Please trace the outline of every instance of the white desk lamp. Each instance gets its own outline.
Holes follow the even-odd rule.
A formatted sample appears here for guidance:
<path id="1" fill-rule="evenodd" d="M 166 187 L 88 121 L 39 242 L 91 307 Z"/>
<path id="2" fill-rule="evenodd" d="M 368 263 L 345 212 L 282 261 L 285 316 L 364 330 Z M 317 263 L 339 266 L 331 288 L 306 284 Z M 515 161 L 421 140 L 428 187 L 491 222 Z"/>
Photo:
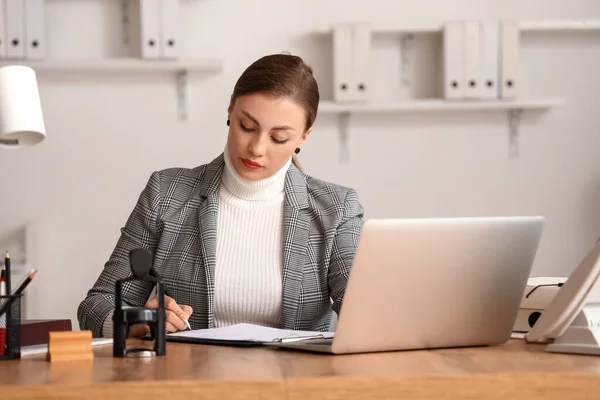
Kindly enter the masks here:
<path id="1" fill-rule="evenodd" d="M 35 71 L 30 67 L 18 65 L 0 67 L 0 147 L 13 148 L 36 145 L 45 139 L 46 133 Z"/>

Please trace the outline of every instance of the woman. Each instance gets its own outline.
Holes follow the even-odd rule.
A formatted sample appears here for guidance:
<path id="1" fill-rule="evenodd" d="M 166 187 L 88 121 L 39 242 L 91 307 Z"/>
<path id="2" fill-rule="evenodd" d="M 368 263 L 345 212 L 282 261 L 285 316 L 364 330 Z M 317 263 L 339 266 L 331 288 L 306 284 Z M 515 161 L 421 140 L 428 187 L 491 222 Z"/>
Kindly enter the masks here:
<path id="1" fill-rule="evenodd" d="M 112 335 L 115 281 L 130 276 L 128 253 L 135 248 L 150 249 L 154 258 L 153 265 L 171 296 L 166 299 L 168 333 L 185 329 L 187 323 L 194 329 L 219 327 L 242 322 L 294 330 L 328 330 L 331 320 L 331 310 L 339 313 L 363 222 L 363 209 L 354 190 L 310 177 L 302 172 L 295 157 L 311 132 L 318 108 L 319 90 L 311 69 L 299 57 L 281 54 L 262 57 L 247 68 L 236 83 L 227 112 L 229 132 L 224 152 L 210 163 L 193 169 L 173 168 L 153 173 L 128 219 L 114 250 L 97 281 L 78 308 L 80 328 L 92 330 L 95 337 Z M 152 287 L 140 284 L 125 287 L 123 301 L 132 306 L 157 307 L 156 298 L 148 300 Z M 143 335 L 148 328 L 144 325 L 132 327 L 130 336 Z"/>

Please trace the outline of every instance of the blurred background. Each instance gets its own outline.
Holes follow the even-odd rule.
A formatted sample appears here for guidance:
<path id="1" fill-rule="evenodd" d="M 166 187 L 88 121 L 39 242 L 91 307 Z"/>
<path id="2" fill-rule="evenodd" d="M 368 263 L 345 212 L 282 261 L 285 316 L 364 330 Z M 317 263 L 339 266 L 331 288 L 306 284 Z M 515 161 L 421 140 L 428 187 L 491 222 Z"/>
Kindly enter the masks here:
<path id="1" fill-rule="evenodd" d="M 71 318 L 76 328 L 76 310 L 103 267 L 151 172 L 173 166 L 191 167 L 210 162 L 222 152 L 226 138 L 226 110 L 234 84 L 243 70 L 260 56 L 287 51 L 300 56 L 313 67 L 324 101 L 334 100 L 332 35 L 316 32 L 340 22 L 363 22 L 395 27 L 440 24 L 448 20 L 513 19 L 519 21 L 600 19 L 600 3 L 596 0 L 443 0 L 318 0 L 180 0 L 180 59 L 221 59 L 222 69 L 189 73 L 187 120 L 178 119 L 177 74 L 168 70 L 145 71 L 111 68 L 110 59 L 140 57 L 137 1 L 128 2 L 128 24 L 124 25 L 122 0 L 47 0 L 45 8 L 46 62 L 88 60 L 107 61 L 107 69 L 39 69 L 38 79 L 48 138 L 38 146 L 15 150 L 0 149 L 0 244 L 13 254 L 15 273 L 23 275 L 27 268 L 38 268 L 38 276 L 27 290 L 27 318 Z M 320 112 L 314 130 L 299 157 L 309 175 L 356 188 L 368 218 L 542 215 L 548 219 L 531 276 L 567 276 L 600 236 L 600 31 L 550 31 L 522 33 L 518 66 L 519 98 L 562 98 L 566 104 L 540 112 L 526 110 L 521 118 L 518 156 L 510 156 L 507 112 L 503 110 L 474 110 L 368 113 L 353 113 L 348 121 L 347 142 L 341 141 L 339 119 L 335 113 Z M 403 64 L 400 35 L 374 35 L 368 57 L 369 101 L 383 104 L 440 96 L 442 41 L 440 33 L 415 34 L 410 65 Z"/>

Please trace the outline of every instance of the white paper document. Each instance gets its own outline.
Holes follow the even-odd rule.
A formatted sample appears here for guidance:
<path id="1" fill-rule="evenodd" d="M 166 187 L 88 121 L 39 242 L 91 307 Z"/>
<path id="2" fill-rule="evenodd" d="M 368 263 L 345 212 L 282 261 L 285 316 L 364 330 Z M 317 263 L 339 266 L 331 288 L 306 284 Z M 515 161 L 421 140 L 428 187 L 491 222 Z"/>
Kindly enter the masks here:
<path id="1" fill-rule="evenodd" d="M 333 338 L 335 333 L 331 332 L 303 331 L 277 329 L 250 324 L 237 324 L 227 327 L 195 330 L 172 333 L 167 335 L 169 337 L 175 337 L 195 339 L 205 339 L 219 341 L 242 341 L 262 343 L 275 341 L 279 339 L 291 339 L 309 337 L 321 335 L 326 339 Z"/>

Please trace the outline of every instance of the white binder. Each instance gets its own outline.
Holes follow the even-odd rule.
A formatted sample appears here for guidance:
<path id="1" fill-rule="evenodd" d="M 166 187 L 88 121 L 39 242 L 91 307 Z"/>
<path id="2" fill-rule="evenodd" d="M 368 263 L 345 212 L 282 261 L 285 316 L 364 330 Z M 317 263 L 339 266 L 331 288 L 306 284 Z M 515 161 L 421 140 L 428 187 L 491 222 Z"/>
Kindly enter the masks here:
<path id="1" fill-rule="evenodd" d="M 477 99 L 481 97 L 482 70 L 481 59 L 481 26 L 480 22 L 474 21 L 468 21 L 463 24 L 464 30 L 464 62 L 463 66 L 464 70 L 463 74 L 466 86 L 464 88 L 464 98 Z"/>
<path id="2" fill-rule="evenodd" d="M 511 99 L 517 97 L 518 85 L 517 79 L 520 39 L 520 31 L 517 22 L 503 22 L 501 26 L 501 51 L 500 74 L 500 97 L 504 99 Z"/>
<path id="3" fill-rule="evenodd" d="M 445 99 L 460 99 L 464 97 L 464 80 L 463 76 L 464 52 L 464 30 L 461 22 L 451 21 L 444 24 L 443 35 L 443 51 L 444 87 L 443 94 Z"/>
<path id="4" fill-rule="evenodd" d="M 371 31 L 369 25 L 358 24 L 353 27 L 352 34 L 353 34 L 352 43 L 352 77 L 351 96 L 353 100 L 364 101 L 368 100 L 368 93 L 370 86 L 368 82 L 369 74 L 369 66 L 371 42 Z"/>
<path id="5" fill-rule="evenodd" d="M 178 58 L 180 45 L 180 35 L 179 31 L 180 23 L 180 7 L 179 0 L 160 0 L 161 6 L 161 10 L 160 14 L 161 18 L 160 31 L 160 52 L 161 58 L 172 59 Z"/>
<path id="6" fill-rule="evenodd" d="M 25 57 L 29 59 L 43 59 L 45 56 L 46 43 L 45 32 L 45 20 L 44 16 L 45 12 L 45 0 L 24 0 L 25 14 Z"/>
<path id="7" fill-rule="evenodd" d="M 25 9 L 23 0 L 5 0 L 5 18 L 6 36 L 7 40 L 6 45 L 6 58 L 17 59 L 21 59 L 25 57 L 24 37 L 25 35 L 25 17 L 24 13 Z"/>
<path id="8" fill-rule="evenodd" d="M 500 42 L 499 31 L 500 27 L 498 21 L 484 21 L 482 24 L 482 38 L 481 43 L 482 65 L 482 84 L 481 97 L 487 99 L 495 99 L 499 98 L 499 82 Z"/>
<path id="9" fill-rule="evenodd" d="M 5 4 L 5 0 L 0 0 L 0 59 L 5 58 L 6 56 L 6 41 L 7 43 L 6 34 L 6 25 Z"/>
<path id="10" fill-rule="evenodd" d="M 140 0 L 139 6 L 140 12 L 140 32 L 141 58 L 156 59 L 160 58 L 160 0 Z"/>
<path id="11" fill-rule="evenodd" d="M 352 25 L 348 24 L 341 24 L 335 26 L 333 30 L 333 70 L 334 92 L 334 99 L 337 101 L 345 101 L 352 100 L 352 90 L 351 88 L 353 79 L 352 66 L 352 47 L 353 43 L 352 36 Z"/>

